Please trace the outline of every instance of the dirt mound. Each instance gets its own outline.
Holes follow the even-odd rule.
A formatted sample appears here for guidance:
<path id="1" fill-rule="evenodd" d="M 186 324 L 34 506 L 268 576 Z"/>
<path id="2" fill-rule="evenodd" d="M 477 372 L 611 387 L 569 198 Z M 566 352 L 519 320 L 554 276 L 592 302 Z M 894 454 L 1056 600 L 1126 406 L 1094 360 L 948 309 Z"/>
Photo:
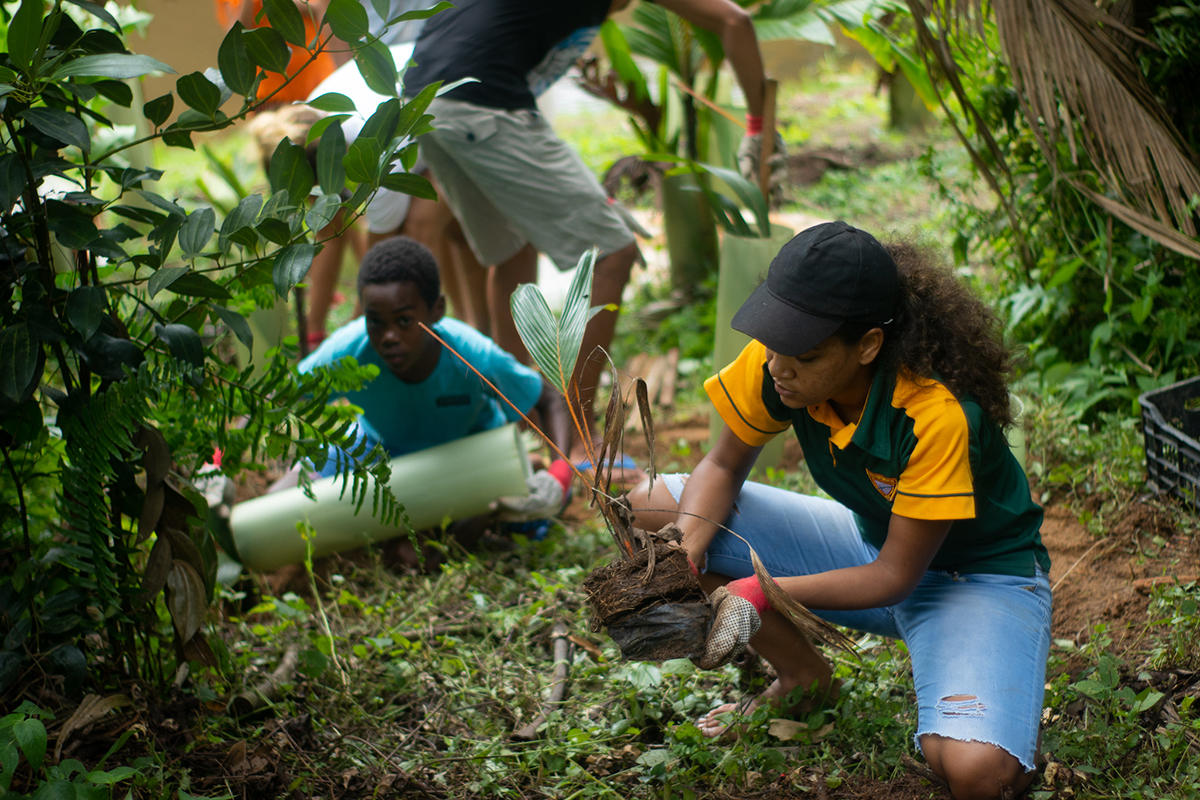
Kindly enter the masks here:
<path id="1" fill-rule="evenodd" d="M 1153 505 L 1138 503 L 1128 508 L 1106 535 L 1096 535 L 1087 530 L 1068 510 L 1058 507 L 1047 508 L 1041 535 L 1052 557 L 1050 579 L 1053 590 L 1053 637 L 1081 643 L 1088 641 L 1093 627 L 1104 622 L 1118 652 L 1133 648 L 1145 633 L 1149 599 L 1145 588 L 1149 580 L 1164 575 L 1196 575 L 1198 559 L 1197 542 L 1191 537 L 1179 534 L 1169 513 Z"/>

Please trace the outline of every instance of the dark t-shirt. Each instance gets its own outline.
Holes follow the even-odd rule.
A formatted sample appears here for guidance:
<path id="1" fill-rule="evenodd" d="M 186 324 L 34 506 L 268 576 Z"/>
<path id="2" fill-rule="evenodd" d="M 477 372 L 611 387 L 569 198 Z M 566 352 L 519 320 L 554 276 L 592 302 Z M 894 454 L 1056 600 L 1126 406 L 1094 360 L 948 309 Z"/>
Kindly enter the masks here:
<path id="1" fill-rule="evenodd" d="M 479 83 L 464 84 L 444 97 L 495 109 L 535 109 L 535 96 L 560 77 L 591 44 L 611 5 L 611 0 L 458 0 L 456 7 L 431 17 L 422 31 L 404 80 L 406 96 L 413 96 L 433 81 L 448 83 L 466 77 L 478 78 Z"/>

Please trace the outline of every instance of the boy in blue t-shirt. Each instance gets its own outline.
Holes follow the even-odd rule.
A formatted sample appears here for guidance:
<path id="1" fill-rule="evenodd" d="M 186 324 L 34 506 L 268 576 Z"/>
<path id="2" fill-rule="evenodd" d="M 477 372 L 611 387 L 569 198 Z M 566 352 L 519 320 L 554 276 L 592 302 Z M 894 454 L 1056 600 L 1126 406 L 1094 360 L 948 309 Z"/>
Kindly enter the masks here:
<path id="1" fill-rule="evenodd" d="M 407 237 L 393 237 L 374 246 L 365 256 L 358 274 L 358 293 L 364 315 L 337 330 L 298 366 L 302 373 L 352 356 L 360 365 L 373 364 L 379 368 L 379 375 L 359 389 L 343 395 L 362 410 L 359 435 L 381 445 L 394 457 L 434 446 L 519 420 L 520 416 L 459 359 L 419 325 L 423 322 L 463 357 L 527 416 L 536 409 L 545 432 L 562 452 L 569 452 L 571 433 L 569 413 L 561 396 L 537 373 L 521 364 L 487 337 L 463 323 L 446 317 L 436 262 L 428 248 Z M 570 483 L 570 467 L 566 461 L 558 460 L 531 479 L 531 499 L 522 503 L 522 511 L 548 517 L 560 511 Z M 335 460 L 331 457 L 324 471 L 333 474 Z"/>

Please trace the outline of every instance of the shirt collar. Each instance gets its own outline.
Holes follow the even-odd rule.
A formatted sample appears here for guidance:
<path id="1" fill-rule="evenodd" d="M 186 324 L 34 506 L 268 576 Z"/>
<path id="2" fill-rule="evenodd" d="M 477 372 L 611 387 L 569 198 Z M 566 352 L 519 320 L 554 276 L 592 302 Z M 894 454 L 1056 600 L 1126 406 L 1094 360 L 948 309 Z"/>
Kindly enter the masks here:
<path id="1" fill-rule="evenodd" d="M 883 459 L 891 458 L 892 443 L 887 428 L 887 407 L 890 403 L 894 388 L 894 377 L 879 369 L 874 377 L 860 419 L 854 423 L 844 423 L 827 401 L 807 408 L 809 415 L 816 421 L 829 427 L 831 432 L 830 442 L 840 450 L 845 450 L 848 445 L 853 444 L 870 455 Z"/>

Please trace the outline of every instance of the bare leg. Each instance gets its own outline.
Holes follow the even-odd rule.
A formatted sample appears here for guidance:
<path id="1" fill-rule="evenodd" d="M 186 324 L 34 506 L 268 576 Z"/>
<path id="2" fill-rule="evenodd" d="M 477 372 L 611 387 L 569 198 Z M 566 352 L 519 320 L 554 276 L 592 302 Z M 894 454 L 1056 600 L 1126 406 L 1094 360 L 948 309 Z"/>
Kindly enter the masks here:
<path id="1" fill-rule="evenodd" d="M 452 255 L 453 267 L 457 273 L 460 285 L 464 289 L 463 305 L 478 330 L 488 332 L 492 331 L 492 319 L 487 297 L 488 271 L 479 261 L 471 248 L 457 219 L 452 216 L 445 230 L 445 236 L 452 245 L 449 249 Z"/>
<path id="2" fill-rule="evenodd" d="M 309 308 L 306 316 L 309 335 L 324 334 L 329 311 L 340 274 L 345 245 L 348 232 L 340 236 L 333 236 L 344 224 L 344 209 L 339 209 L 333 220 L 316 235 L 318 239 L 334 237 L 325 242 L 323 250 L 315 256 L 307 277 L 310 290 L 308 294 Z"/>
<path id="3" fill-rule="evenodd" d="M 531 364 L 532 360 L 521 339 L 514 323 L 509 304 L 511 296 L 519 284 L 536 282 L 537 251 L 528 244 L 502 264 L 488 268 L 488 304 L 491 311 L 492 337 L 498 345 L 513 355 L 523 364 Z M 586 347 L 587 338 L 585 333 L 584 343 Z"/>
<path id="4" fill-rule="evenodd" d="M 600 313 L 590 321 L 584 335 L 580 357 L 574 377 L 579 384 L 582 418 L 591 422 L 592 406 L 601 372 L 607 364 L 607 356 L 596 348 L 607 351 L 611 344 L 617 322 L 617 313 L 605 311 Z M 639 252 L 635 242 L 625 248 L 605 256 L 596 264 L 593 282 L 591 304 L 597 306 L 621 303 L 623 290 L 628 282 L 632 266 Z"/>
<path id="5" fill-rule="evenodd" d="M 1018 796 L 1031 784 L 1037 773 L 1025 770 L 1016 757 L 1001 748 L 987 743 L 962 741 L 931 734 L 921 736 L 921 749 L 931 770 L 948 782 L 952 794 L 956 800 L 997 800 L 1005 795 Z"/>
<path id="6" fill-rule="evenodd" d="M 763 701 L 783 702 L 789 693 L 797 687 L 814 691 L 818 697 L 837 697 L 837 688 L 833 680 L 832 667 L 807 639 L 798 633 L 795 627 L 776 611 L 768 610 L 762 617 L 762 623 L 758 632 L 750 641 L 751 646 L 776 669 L 777 680 L 749 705 L 751 709 Z M 643 481 L 627 495 L 635 514 L 635 524 L 647 530 L 657 530 L 676 519 L 677 503 L 662 481 L 656 481 L 652 491 L 647 491 L 648 481 Z M 711 711 L 698 722 L 698 727 L 709 737 L 724 733 L 725 725 L 716 715 L 736 710 L 736 704 L 727 704 Z M 712 573 L 700 574 L 701 586 L 709 593 L 729 581 L 728 577 Z"/>

